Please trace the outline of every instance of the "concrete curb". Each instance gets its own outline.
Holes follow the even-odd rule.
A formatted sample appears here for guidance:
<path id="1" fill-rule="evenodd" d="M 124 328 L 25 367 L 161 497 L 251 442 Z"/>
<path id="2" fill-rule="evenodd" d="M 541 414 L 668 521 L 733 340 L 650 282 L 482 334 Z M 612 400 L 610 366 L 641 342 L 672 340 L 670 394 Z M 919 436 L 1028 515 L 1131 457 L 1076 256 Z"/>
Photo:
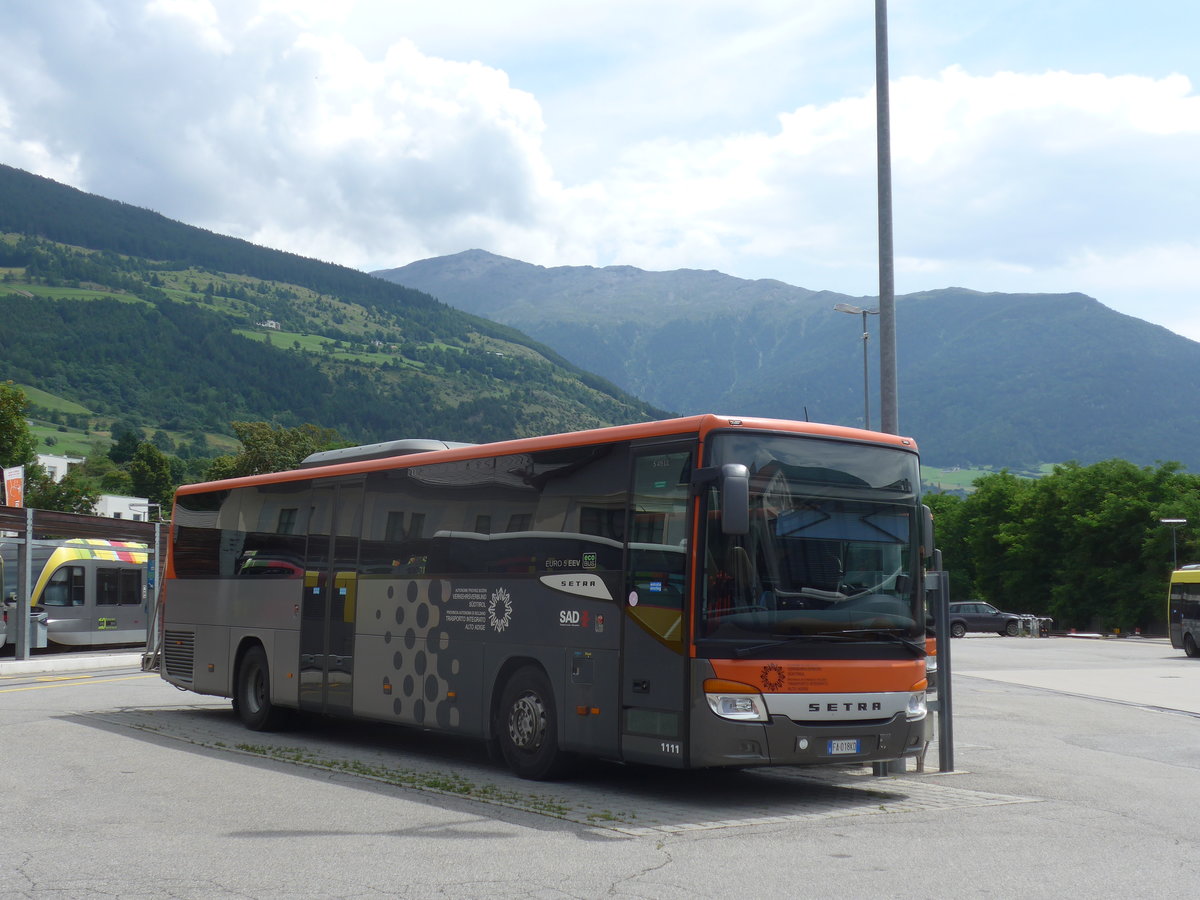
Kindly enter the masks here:
<path id="1" fill-rule="evenodd" d="M 0 677 L 68 671 L 86 671 L 113 668 L 141 667 L 142 651 L 102 655 L 84 655 L 72 653 L 58 654 L 38 654 L 26 660 L 0 660 Z"/>

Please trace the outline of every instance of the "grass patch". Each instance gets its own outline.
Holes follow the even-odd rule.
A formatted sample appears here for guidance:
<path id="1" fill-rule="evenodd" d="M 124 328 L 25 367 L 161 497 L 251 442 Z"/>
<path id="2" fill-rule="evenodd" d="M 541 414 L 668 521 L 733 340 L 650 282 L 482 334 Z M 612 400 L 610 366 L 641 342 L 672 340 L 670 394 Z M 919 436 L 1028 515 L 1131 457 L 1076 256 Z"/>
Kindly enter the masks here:
<path id="1" fill-rule="evenodd" d="M 93 415 L 92 411 L 77 403 L 28 385 L 18 384 L 16 386 L 24 393 L 28 402 L 33 405 L 48 410 L 59 412 L 74 414 Z"/>
<path id="2" fill-rule="evenodd" d="M 333 759 L 320 756 L 305 748 L 240 743 L 234 748 L 244 753 L 285 762 L 319 768 L 378 781 L 400 787 L 464 797 L 474 800 L 531 811 L 550 816 L 564 818 L 572 811 L 569 806 L 550 798 L 503 789 L 495 785 L 477 783 L 459 773 L 438 771 L 420 771 L 409 769 L 398 769 L 351 759 Z"/>
<path id="3" fill-rule="evenodd" d="M 353 360 L 367 364 L 380 365 L 386 362 L 396 362 L 421 369 L 425 364 L 408 359 L 399 353 L 391 353 L 383 350 L 373 353 L 350 349 L 343 341 L 341 347 L 335 346 L 335 340 L 326 336 L 308 333 L 300 333 L 266 329 L 233 328 L 233 332 L 254 341 L 265 342 L 278 349 L 291 350 L 328 357 L 335 357 L 341 360 Z"/>
<path id="4" fill-rule="evenodd" d="M 55 287 L 32 284 L 22 284 L 17 290 L 41 299 L 85 301 L 112 299 L 122 302 L 136 304 L 149 305 L 147 301 L 122 291 L 116 291 L 103 287 Z"/>
<path id="5" fill-rule="evenodd" d="M 979 478 L 999 472 L 1003 469 L 992 467 L 949 467 L 945 468 L 923 465 L 921 466 L 923 487 L 927 490 L 950 492 L 959 491 L 968 493 L 974 490 L 974 481 Z M 1055 463 L 1045 463 L 1035 467 L 1022 468 L 1004 467 L 1014 476 L 1033 479 L 1045 476 L 1053 470 Z"/>
<path id="6" fill-rule="evenodd" d="M 111 442 L 97 434 L 85 433 L 77 429 L 68 428 L 64 431 L 59 430 L 60 426 L 31 422 L 29 428 L 37 443 L 37 452 L 42 454 L 85 458 L 92 453 L 96 443 L 107 445 Z M 47 439 L 53 440 L 53 444 L 47 443 Z"/>

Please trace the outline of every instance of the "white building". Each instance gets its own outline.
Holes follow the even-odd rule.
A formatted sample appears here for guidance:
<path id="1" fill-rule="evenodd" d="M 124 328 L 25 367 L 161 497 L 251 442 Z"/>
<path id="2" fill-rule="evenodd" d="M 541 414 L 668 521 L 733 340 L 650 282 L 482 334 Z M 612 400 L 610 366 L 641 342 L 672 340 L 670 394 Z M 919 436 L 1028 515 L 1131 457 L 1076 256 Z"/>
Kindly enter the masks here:
<path id="1" fill-rule="evenodd" d="M 137 521 L 148 521 L 150 506 L 147 498 L 102 494 L 97 501 L 95 507 L 95 514 L 99 516 Z"/>
<path id="2" fill-rule="evenodd" d="M 84 458 L 46 454 L 37 454 L 37 462 L 45 469 L 47 473 L 55 483 L 60 482 L 67 473 L 70 467 L 84 462 Z"/>

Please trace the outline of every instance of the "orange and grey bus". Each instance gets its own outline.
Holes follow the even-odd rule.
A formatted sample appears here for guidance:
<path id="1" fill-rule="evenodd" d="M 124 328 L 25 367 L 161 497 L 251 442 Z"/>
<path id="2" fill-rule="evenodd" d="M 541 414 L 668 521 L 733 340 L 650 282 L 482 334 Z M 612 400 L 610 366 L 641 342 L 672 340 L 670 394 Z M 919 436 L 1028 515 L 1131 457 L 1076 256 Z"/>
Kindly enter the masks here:
<path id="1" fill-rule="evenodd" d="M 918 450 L 908 438 L 813 423 L 705 415 L 484 445 L 407 441 L 315 454 L 298 470 L 181 487 L 176 494 L 162 607 L 161 676 L 182 689 L 231 698 L 237 715 L 251 730 L 275 729 L 294 711 L 365 718 L 472 736 L 493 742 L 516 774 L 535 779 L 559 776 L 574 756 L 587 756 L 681 768 L 856 763 L 913 756 L 923 748 L 926 704 L 923 554 L 932 552 L 932 524 L 921 502 Z"/>
<path id="2" fill-rule="evenodd" d="M 1196 658 L 1200 657 L 1200 565 L 1189 565 L 1174 571 L 1171 576 L 1168 601 L 1168 617 L 1170 641 L 1173 648 L 1183 649 L 1188 657 Z"/>

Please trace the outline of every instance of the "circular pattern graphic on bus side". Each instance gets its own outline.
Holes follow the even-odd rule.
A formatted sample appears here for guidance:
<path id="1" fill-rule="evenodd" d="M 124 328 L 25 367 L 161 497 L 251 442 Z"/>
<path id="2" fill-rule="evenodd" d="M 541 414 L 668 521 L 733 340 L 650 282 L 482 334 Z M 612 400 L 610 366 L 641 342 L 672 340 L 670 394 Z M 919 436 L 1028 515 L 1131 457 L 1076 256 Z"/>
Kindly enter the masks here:
<path id="1" fill-rule="evenodd" d="M 462 662 L 456 657 L 450 633 L 443 627 L 442 605 L 450 594 L 449 585 L 435 579 L 391 583 L 378 601 L 382 607 L 382 618 L 395 622 L 399 633 L 388 632 L 382 636 L 385 645 L 397 639 L 401 649 L 383 655 L 388 665 L 379 683 L 382 694 L 391 698 L 390 711 L 401 722 L 418 725 L 434 725 L 444 728 L 456 728 L 460 723 L 460 712 L 449 696 L 450 686 L 445 675 L 459 673 Z"/>

